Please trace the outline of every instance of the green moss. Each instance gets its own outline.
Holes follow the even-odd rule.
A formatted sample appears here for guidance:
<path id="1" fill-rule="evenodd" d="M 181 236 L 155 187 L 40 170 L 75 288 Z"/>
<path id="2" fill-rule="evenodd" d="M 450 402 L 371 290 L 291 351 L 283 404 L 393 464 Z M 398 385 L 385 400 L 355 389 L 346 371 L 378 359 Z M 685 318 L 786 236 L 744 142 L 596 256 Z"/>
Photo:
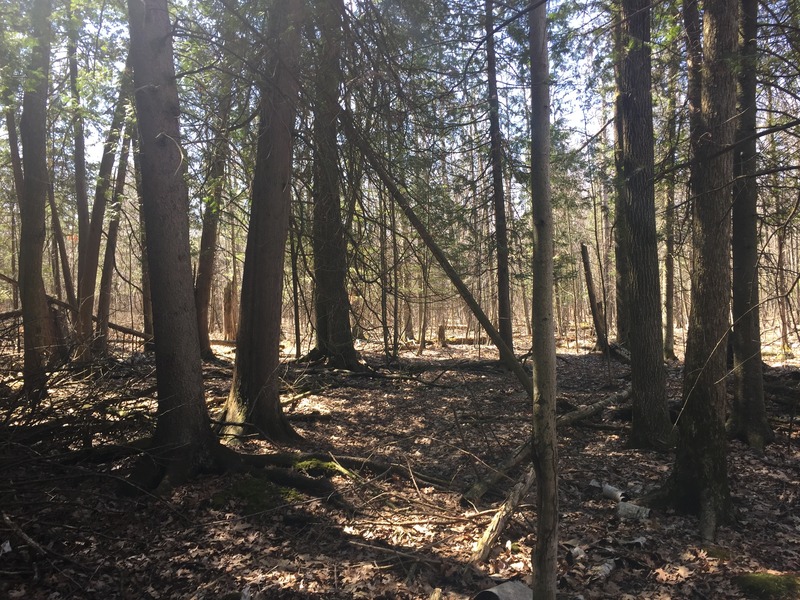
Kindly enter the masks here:
<path id="1" fill-rule="evenodd" d="M 290 502 L 296 501 L 300 494 L 294 490 L 282 488 L 265 479 L 248 475 L 239 479 L 233 481 L 228 488 L 213 495 L 210 501 L 213 507 L 219 509 L 226 507 L 230 502 L 235 502 L 243 506 L 246 514 L 252 514 L 261 513 L 273 510 Z"/>
<path id="2" fill-rule="evenodd" d="M 342 474 L 349 477 L 354 478 L 354 474 L 336 462 L 332 461 L 325 461 L 318 459 L 310 459 L 295 462 L 293 467 L 297 470 L 312 476 L 331 476 L 337 474 Z"/>
<path id="3" fill-rule="evenodd" d="M 778 575 L 766 573 L 749 573 L 735 577 L 734 581 L 749 597 L 764 600 L 789 600 L 793 598 L 797 598 L 800 593 L 800 578 L 794 575 L 786 574 Z"/>
<path id="4" fill-rule="evenodd" d="M 709 546 L 704 548 L 708 557 L 724 561 L 730 560 L 732 556 L 730 550 L 719 546 Z"/>

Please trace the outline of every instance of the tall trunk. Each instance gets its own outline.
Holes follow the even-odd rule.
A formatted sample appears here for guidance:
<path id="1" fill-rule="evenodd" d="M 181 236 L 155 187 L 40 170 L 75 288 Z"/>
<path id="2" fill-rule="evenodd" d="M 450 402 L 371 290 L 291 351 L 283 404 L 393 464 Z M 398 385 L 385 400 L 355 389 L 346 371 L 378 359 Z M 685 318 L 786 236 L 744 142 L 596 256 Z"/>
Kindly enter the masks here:
<path id="1" fill-rule="evenodd" d="M 141 485 L 176 484 L 208 465 L 217 442 L 211 431 L 204 396 L 196 316 L 194 306 L 189 240 L 189 204 L 185 176 L 184 154 L 180 147 L 179 104 L 173 60 L 172 31 L 166 0 L 130 0 L 128 6 L 136 107 L 139 131 L 142 197 L 151 280 L 158 400 L 154 462 L 137 474 Z"/>
<path id="2" fill-rule="evenodd" d="M 23 392 L 33 401 L 38 401 L 46 392 L 46 366 L 56 338 L 53 322 L 48 309 L 42 273 L 45 232 L 45 212 L 49 183 L 49 176 L 46 155 L 48 79 L 49 75 L 51 30 L 50 24 L 51 0 L 35 0 L 32 7 L 31 18 L 34 46 L 31 52 L 23 101 L 20 129 L 24 178 L 22 196 L 20 200 L 20 229 L 19 284 L 23 316 L 24 338 Z"/>
<path id="3" fill-rule="evenodd" d="M 282 412 L 279 389 L 279 356 L 284 256 L 290 214 L 293 134 L 298 98 L 298 82 L 296 77 L 300 48 L 300 33 L 305 7 L 303 0 L 290 0 L 285 7 L 274 2 L 270 8 L 270 29 L 268 39 L 273 40 L 274 55 L 269 58 L 266 71 L 272 78 L 262 86 L 257 154 L 252 189 L 251 210 L 242 280 L 240 322 L 233 381 L 227 403 L 225 421 L 237 424 L 228 427 L 228 433 L 238 432 L 250 424 L 274 441 L 291 441 L 299 438 Z"/>
<path id="4" fill-rule="evenodd" d="M 112 282 L 116 264 L 115 258 L 121 210 L 120 206 L 125 185 L 128 164 L 129 150 L 131 143 L 130 132 L 126 129 L 121 148 L 112 201 L 113 214 L 109 221 L 104 258 L 98 297 L 97 322 L 95 342 L 93 353 L 97 355 L 104 355 L 107 351 L 108 334 L 111 302 Z"/>
<path id="5" fill-rule="evenodd" d="M 485 22 L 487 57 L 487 74 L 490 129 L 490 145 L 492 180 L 492 194 L 495 217 L 495 230 L 497 261 L 498 323 L 499 332 L 507 347 L 513 352 L 513 337 L 512 314 L 510 294 L 509 254 L 504 191 L 500 121 L 499 116 L 499 100 L 497 86 L 497 73 L 494 37 L 494 0 L 485 0 Z"/>
<path id="6" fill-rule="evenodd" d="M 147 252 L 147 236 L 144 224 L 144 217 L 141 168 L 140 148 L 138 130 L 135 126 L 132 132 L 132 138 L 134 165 L 134 178 L 139 207 L 140 219 L 141 259 L 141 278 L 143 331 L 145 335 L 144 348 L 145 352 L 154 351 L 153 315 L 152 308 L 149 263 Z"/>
<path id="7" fill-rule="evenodd" d="M 633 420 L 629 442 L 632 447 L 664 449 L 669 446 L 672 428 L 666 403 L 666 375 L 663 366 L 663 339 L 653 172 L 654 168 L 654 146 L 651 87 L 650 27 L 651 14 L 649 0 L 620 0 L 620 12 L 617 26 L 617 96 L 615 121 L 617 136 L 616 164 L 619 195 L 619 209 L 624 213 L 629 247 L 624 257 L 627 274 L 625 289 L 630 323 L 636 323 L 636 334 L 628 336 L 627 344 L 631 357 L 631 372 L 633 395 Z"/>
<path id="8" fill-rule="evenodd" d="M 24 178 L 18 141 L 15 115 L 13 109 L 8 108 L 5 113 L 6 128 L 9 140 L 9 148 L 15 192 L 14 200 L 10 204 L 9 208 L 11 219 L 11 265 L 12 271 L 11 275 L 14 280 L 18 280 L 17 273 L 17 226 L 16 207 L 22 202 L 24 186 Z M 12 294 L 13 302 L 12 306 L 15 311 L 19 308 L 19 287 L 14 284 Z"/>
<path id="9" fill-rule="evenodd" d="M 340 1 L 322 0 L 317 6 L 320 34 L 315 92 L 314 119 L 314 134 L 315 142 L 313 163 L 314 183 L 312 192 L 314 211 L 312 234 L 314 261 L 317 352 L 328 359 L 332 366 L 343 368 L 360 368 L 358 357 L 354 347 L 350 321 L 350 304 L 346 287 L 347 264 L 345 236 L 341 213 L 337 135 L 339 83 L 341 78 L 339 65 L 342 29 L 341 18 L 345 8 Z"/>
<path id="10" fill-rule="evenodd" d="M 79 341 L 78 360 L 88 360 L 91 356 L 91 341 L 93 333 L 92 320 L 104 216 L 112 184 L 113 168 L 117 146 L 120 139 L 120 133 L 124 126 L 125 108 L 131 92 L 129 67 L 126 63 L 126 67 L 121 76 L 118 93 L 110 127 L 106 135 L 96 183 L 94 200 L 91 213 L 91 219 L 88 224 L 85 243 L 79 239 L 78 299 Z"/>
<path id="11" fill-rule="evenodd" d="M 733 326 L 732 336 L 734 366 L 733 370 L 734 398 L 730 419 L 727 425 L 729 434 L 744 441 L 760 452 L 774 437 L 765 413 L 761 349 L 758 257 L 758 188 L 755 174 L 757 165 L 756 128 L 756 86 L 758 15 L 758 0 L 741 0 L 741 66 L 739 72 L 739 118 L 736 136 L 738 143 L 734 156 L 734 189 L 732 249 L 733 253 L 733 304 L 732 308 Z"/>
<path id="12" fill-rule="evenodd" d="M 226 76 L 221 83 L 222 96 L 218 112 L 218 120 L 212 145 L 209 170 L 209 179 L 212 190 L 211 199 L 205 204 L 194 292 L 195 304 L 198 321 L 198 327 L 201 355 L 204 359 L 213 358 L 209 334 L 209 309 L 214 271 L 220 215 L 225 185 L 225 167 L 229 152 L 228 137 L 228 125 L 231 105 L 230 78 Z"/>
<path id="13" fill-rule="evenodd" d="M 670 64 L 668 73 L 667 128 L 667 140 L 668 150 L 665 165 L 670 170 L 665 179 L 666 194 L 665 201 L 665 249 L 664 274 L 665 282 L 664 305 L 664 359 L 669 360 L 677 359 L 674 351 L 675 297 L 675 204 L 676 178 L 673 169 L 676 161 L 677 143 L 677 133 L 678 66 L 674 59 Z"/>
<path id="14" fill-rule="evenodd" d="M 533 270 L 533 378 L 535 385 L 533 392 L 533 454 L 537 485 L 537 525 L 536 542 L 533 554 L 533 597 L 539 600 L 554 600 L 556 596 L 558 563 L 558 466 L 556 426 L 556 355 L 553 316 L 553 256 L 554 234 L 550 188 L 550 105 L 546 5 L 541 3 L 530 13 L 529 35 L 531 70 L 531 182 L 534 247 Z"/>
<path id="15" fill-rule="evenodd" d="M 731 502 L 726 463 L 727 448 L 724 421 L 726 398 L 726 337 L 729 323 L 730 255 L 730 212 L 733 165 L 732 153 L 719 151 L 730 146 L 734 139 L 736 84 L 734 70 L 736 63 L 738 2 L 734 0 L 706 0 L 703 18 L 703 42 L 701 48 L 697 0 L 686 0 L 684 6 L 689 52 L 689 71 L 690 133 L 692 156 L 690 181 L 693 213 L 694 267 L 692 271 L 691 308 L 684 372 L 683 395 L 684 406 L 678 422 L 679 442 L 675 463 L 668 485 L 670 504 L 681 510 L 699 514 L 701 536 L 706 539 L 713 539 L 719 524 L 729 518 Z"/>

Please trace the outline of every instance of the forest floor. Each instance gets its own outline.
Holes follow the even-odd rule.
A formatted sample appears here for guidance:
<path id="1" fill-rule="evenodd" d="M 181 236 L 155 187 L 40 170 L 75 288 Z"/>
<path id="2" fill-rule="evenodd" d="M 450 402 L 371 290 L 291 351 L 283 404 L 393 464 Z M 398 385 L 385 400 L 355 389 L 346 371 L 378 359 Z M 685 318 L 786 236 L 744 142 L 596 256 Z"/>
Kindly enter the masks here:
<path id="1" fill-rule="evenodd" d="M 164 495 L 121 496 L 115 490 L 134 458 L 104 452 L 110 443 L 120 447 L 152 431 L 155 388 L 153 359 L 139 354 L 112 362 L 88 380 L 66 370 L 54 377 L 51 397 L 33 410 L 13 411 L 0 399 L 0 598 L 75 598 L 132 599 L 429 598 L 438 587 L 443 598 L 465 599 L 508 579 L 529 583 L 535 527 L 535 487 L 523 500 L 486 561 L 470 565 L 470 553 L 508 492 L 527 470 L 527 464 L 502 480 L 476 505 L 462 500 L 462 493 L 493 470 L 530 436 L 531 403 L 512 376 L 495 362 L 492 349 L 453 345 L 427 349 L 420 358 L 409 349 L 394 368 L 383 368 L 381 355 L 364 348 L 363 355 L 378 372 L 378 377 L 294 366 L 288 370 L 287 411 L 306 442 L 302 450 L 396 465 L 389 474 L 366 469 L 337 471 L 328 465 L 307 463 L 308 472 L 326 471 L 343 501 L 335 503 L 275 487 L 257 474 L 205 475 Z M 788 404 L 768 396 L 768 410 L 778 438 L 761 457 L 735 442 L 730 445 L 729 475 L 737 516 L 712 546 L 700 541 L 695 518 L 655 510 L 645 519 L 621 519 L 599 486 L 606 483 L 623 491 L 633 501 L 665 480 L 674 456 L 625 448 L 629 410 L 613 404 L 596 416 L 560 429 L 560 598 L 768 598 L 748 588 L 740 576 L 755 573 L 782 575 L 800 573 L 800 426 L 794 419 L 800 390 Z M 586 349 L 558 349 L 559 414 L 599 401 L 629 385 L 627 367 Z M 220 360 L 205 366 L 207 397 L 212 415 L 225 402 L 233 354 L 219 346 Z M 797 389 L 797 369 L 769 369 L 783 392 Z M 248 437 L 237 446 L 241 452 L 264 453 L 290 450 Z M 3 365 L 8 376 L 0 394 L 12 393 L 18 357 L 5 353 Z M 669 365 L 670 398 L 679 401 L 680 364 Z M 785 578 L 784 598 L 800 597 Z"/>

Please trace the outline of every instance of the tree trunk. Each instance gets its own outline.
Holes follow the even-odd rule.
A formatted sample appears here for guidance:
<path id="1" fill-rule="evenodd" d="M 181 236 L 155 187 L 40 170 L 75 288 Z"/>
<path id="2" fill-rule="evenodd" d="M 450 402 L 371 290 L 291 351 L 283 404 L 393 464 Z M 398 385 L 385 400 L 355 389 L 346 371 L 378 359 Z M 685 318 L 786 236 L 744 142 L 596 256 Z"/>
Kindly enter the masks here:
<path id="1" fill-rule="evenodd" d="M 553 315 L 553 257 L 554 235 L 550 187 L 550 105 L 546 5 L 540 2 L 531 12 L 529 18 L 529 36 L 531 67 L 531 183 L 534 245 L 532 308 L 533 340 L 533 378 L 535 385 L 533 392 L 533 461 L 537 485 L 537 531 L 532 560 L 533 572 L 533 597 L 539 600 L 552 600 L 556 599 L 558 565 L 558 466 L 556 424 L 556 354 Z"/>
<path id="2" fill-rule="evenodd" d="M 121 209 L 120 205 L 124 191 L 128 164 L 129 150 L 131 142 L 129 130 L 126 129 L 121 148 L 112 202 L 113 214 L 109 222 L 98 298 L 97 321 L 96 333 L 93 354 L 101 356 L 107 353 L 107 348 L 112 290 L 112 284 L 116 263 L 115 259 Z"/>
<path id="3" fill-rule="evenodd" d="M 47 304 L 42 272 L 45 231 L 45 212 L 49 183 L 49 177 L 46 154 L 47 138 L 47 106 L 51 32 L 50 20 L 51 8 L 50 0 L 35 0 L 32 7 L 31 24 L 35 42 L 31 52 L 23 101 L 20 129 L 24 178 L 22 196 L 20 200 L 20 231 L 19 284 L 23 315 L 24 341 L 23 392 L 35 403 L 46 393 L 46 366 L 56 338 L 53 322 Z"/>
<path id="4" fill-rule="evenodd" d="M 669 418 L 666 400 L 666 376 L 663 364 L 663 340 L 657 234 L 655 218 L 654 165 L 654 146 L 651 85 L 650 30 L 651 13 L 649 0 L 620 0 L 619 7 L 620 12 L 616 27 L 618 55 L 616 69 L 618 91 L 616 105 L 616 163 L 620 210 L 627 228 L 628 249 L 623 258 L 628 281 L 623 282 L 629 323 L 636 323 L 636 333 L 627 337 L 627 347 L 630 351 L 633 394 L 633 418 L 629 444 L 634 447 L 666 449 L 670 444 L 672 426 Z"/>
<path id="5" fill-rule="evenodd" d="M 729 435 L 742 440 L 757 451 L 763 451 L 764 446 L 775 437 L 766 418 L 764 395 L 761 350 L 759 288 L 758 205 L 758 187 L 755 174 L 757 165 L 756 128 L 756 86 L 758 15 L 758 0 L 741 0 L 740 27 L 743 39 L 740 50 L 741 64 L 739 75 L 739 118 L 737 132 L 738 145 L 734 154 L 734 195 L 732 228 L 733 272 L 732 340 L 733 350 L 733 388 L 734 396 L 730 418 L 727 425 Z"/>
<path id="6" fill-rule="evenodd" d="M 597 339 L 596 349 L 606 352 L 609 349 L 608 340 L 605 328 L 605 319 L 597 300 L 596 295 L 589 256 L 588 247 L 582 243 L 581 246 L 581 254 L 587 288 L 588 297 Z"/>
<path id="7" fill-rule="evenodd" d="M 315 141 L 313 163 L 314 183 L 312 192 L 314 211 L 312 235 L 314 258 L 316 330 L 317 340 L 316 353 L 328 359 L 335 368 L 362 369 L 354 347 L 350 321 L 350 304 L 346 287 L 347 266 L 346 245 L 341 213 L 337 132 L 339 104 L 340 67 L 343 3 L 325 0 L 317 4 L 319 34 L 314 114 L 314 135 Z"/>
<path id="8" fill-rule="evenodd" d="M 94 326 L 92 321 L 103 224 L 109 194 L 112 188 L 113 168 L 117 147 L 124 124 L 125 108 L 131 92 L 129 66 L 128 64 L 120 77 L 119 90 L 110 127 L 105 140 L 95 188 L 95 195 L 91 213 L 91 219 L 88 223 L 85 243 L 79 239 L 78 291 L 77 295 L 78 307 L 78 333 L 79 340 L 78 361 L 91 359 L 91 344 Z"/>
<path id="9" fill-rule="evenodd" d="M 135 475 L 143 487 L 179 483 L 207 466 L 218 443 L 212 432 L 205 403 L 193 292 L 189 240 L 188 193 L 185 181 L 185 155 L 180 147 L 179 106 L 173 59 L 171 28 L 166 0 L 130 0 L 128 4 L 137 117 L 139 129 L 142 197 L 151 280 L 158 400 L 154 462 Z"/>
<path id="10" fill-rule="evenodd" d="M 497 261 L 498 321 L 499 334 L 509 349 L 513 352 L 513 337 L 512 314 L 510 294 L 509 255 L 504 189 L 500 122 L 499 117 L 499 100 L 497 86 L 496 56 L 494 38 L 494 0 L 485 0 L 485 22 L 487 57 L 487 73 L 490 132 L 490 145 L 492 180 L 492 196 L 495 215 L 495 230 Z"/>
<path id="11" fill-rule="evenodd" d="M 147 235 L 144 224 L 144 217 L 141 170 L 140 149 L 138 131 L 135 126 L 132 132 L 135 183 L 140 215 L 141 259 L 141 276 L 143 331 L 145 338 L 143 349 L 147 352 L 154 351 L 153 315 L 152 308 L 149 262 L 147 252 Z"/>
<path id="12" fill-rule="evenodd" d="M 228 124 L 231 106 L 230 77 L 225 76 L 220 84 L 222 92 L 218 114 L 218 120 L 212 145 L 209 170 L 209 181 L 212 188 L 211 196 L 204 209 L 199 255 L 194 290 L 194 296 L 198 322 L 198 328 L 201 356 L 205 359 L 214 358 L 209 335 L 209 312 L 220 217 L 225 185 L 225 166 L 229 155 L 228 138 Z"/>
<path id="13" fill-rule="evenodd" d="M 719 152 L 732 144 L 734 137 L 736 85 L 734 70 L 736 64 L 738 3 L 734 0 L 706 0 L 703 18 L 704 44 L 700 45 L 700 23 L 696 0 L 685 0 L 684 15 L 689 47 L 689 69 L 690 135 L 692 154 L 690 182 L 693 212 L 692 236 L 694 251 L 689 329 L 687 340 L 683 389 L 684 406 L 678 422 L 679 441 L 674 468 L 668 482 L 669 504 L 680 510 L 700 515 L 700 534 L 705 539 L 713 539 L 719 524 L 729 518 L 731 505 L 726 463 L 727 446 L 724 419 L 726 400 L 726 337 L 728 328 L 730 276 L 730 212 L 733 159 L 731 152 Z"/>
<path id="14" fill-rule="evenodd" d="M 274 54 L 269 59 L 266 72 L 273 76 L 262 87 L 257 155 L 252 189 L 251 210 L 242 280 L 240 320 L 234 375 L 226 410 L 225 422 L 237 424 L 227 427 L 226 433 L 239 433 L 249 424 L 274 441 L 293 441 L 300 439 L 282 412 L 279 390 L 279 354 L 284 256 L 290 214 L 293 134 L 298 96 L 296 73 L 300 49 L 300 34 L 305 4 L 302 0 L 290 0 L 285 7 L 276 2 L 271 5 L 269 39 L 273 40 Z"/>

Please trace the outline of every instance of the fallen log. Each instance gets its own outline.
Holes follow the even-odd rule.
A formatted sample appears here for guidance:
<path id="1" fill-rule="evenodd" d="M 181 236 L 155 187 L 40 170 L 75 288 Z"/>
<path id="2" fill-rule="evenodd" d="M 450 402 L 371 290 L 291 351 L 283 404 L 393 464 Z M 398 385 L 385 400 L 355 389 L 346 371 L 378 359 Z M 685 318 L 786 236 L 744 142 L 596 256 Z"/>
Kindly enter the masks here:
<path id="1" fill-rule="evenodd" d="M 516 448 L 504 462 L 484 479 L 475 483 L 463 496 L 467 501 L 477 502 L 510 471 L 531 458 L 531 441 L 528 440 Z M 617 402 L 627 401 L 631 397 L 632 389 L 629 385 L 626 389 L 611 395 L 599 401 L 561 416 L 557 418 L 557 427 L 569 425 L 599 413 L 606 407 Z"/>
<path id="2" fill-rule="evenodd" d="M 489 554 L 494 544 L 520 503 L 532 486 L 535 479 L 535 470 L 531 467 L 524 478 L 514 486 L 504 502 L 495 514 L 492 520 L 475 547 L 470 559 L 471 563 L 483 562 Z"/>

